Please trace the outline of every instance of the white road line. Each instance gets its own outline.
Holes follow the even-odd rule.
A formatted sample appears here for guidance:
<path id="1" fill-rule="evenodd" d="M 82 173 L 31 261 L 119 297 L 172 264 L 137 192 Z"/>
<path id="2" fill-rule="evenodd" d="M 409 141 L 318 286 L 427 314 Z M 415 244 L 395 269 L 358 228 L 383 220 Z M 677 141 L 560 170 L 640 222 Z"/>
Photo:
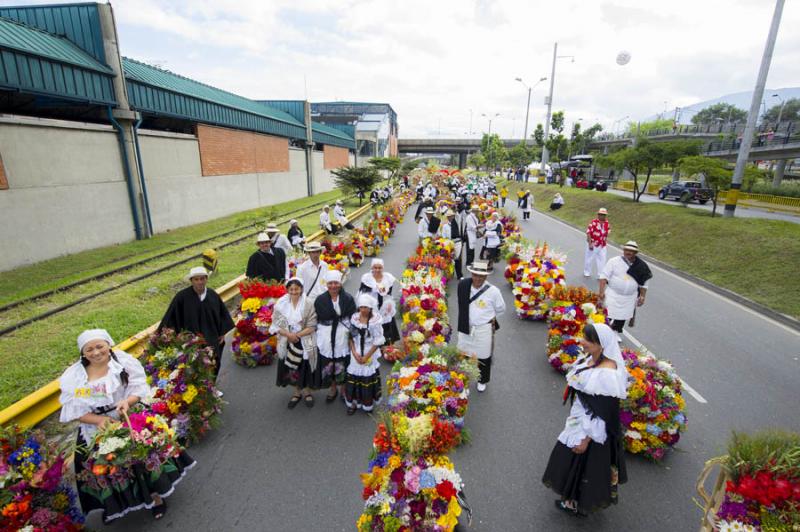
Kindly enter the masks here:
<path id="1" fill-rule="evenodd" d="M 744 311 L 786 331 L 796 336 L 800 336 L 800 331 L 792 328 L 775 320 L 711 290 L 670 271 L 662 268 L 655 264 L 650 264 L 651 268 L 654 268 L 696 288 L 701 290 L 708 294 L 739 308 Z M 541 211 L 536 211 L 574 231 L 583 234 L 583 232 L 563 221 Z M 610 244 L 607 246 L 621 252 L 620 247 Z"/>
<path id="2" fill-rule="evenodd" d="M 679 377 L 683 387 L 696 401 L 703 404 L 707 404 L 707 400 L 701 395 L 682 378 Z M 623 330 L 623 335 L 636 346 L 636 347 L 644 352 L 649 353 L 658 358 L 655 354 L 631 334 L 627 330 Z"/>

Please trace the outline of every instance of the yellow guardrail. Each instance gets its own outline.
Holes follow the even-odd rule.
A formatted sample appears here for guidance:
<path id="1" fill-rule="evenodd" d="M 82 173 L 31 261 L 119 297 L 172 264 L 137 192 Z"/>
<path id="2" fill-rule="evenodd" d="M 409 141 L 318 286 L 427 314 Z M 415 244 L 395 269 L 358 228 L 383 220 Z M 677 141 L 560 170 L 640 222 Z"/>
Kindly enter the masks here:
<path id="1" fill-rule="evenodd" d="M 740 202 L 755 201 L 768 204 L 789 207 L 800 208 L 800 198 L 774 195 L 739 192 L 738 199 Z M 633 181 L 619 181 L 615 183 L 614 188 L 618 190 L 629 191 L 633 191 Z M 662 185 L 654 184 L 648 184 L 646 194 L 657 195 Z M 718 196 L 719 202 L 724 202 L 726 195 L 726 191 L 721 191 Z"/>
<path id="2" fill-rule="evenodd" d="M 60 391 L 59 383 L 56 379 L 8 407 L 0 411 L 0 426 L 13 423 L 23 427 L 32 427 L 60 409 L 59 399 Z M 159 323 L 156 323 L 119 343 L 115 347 L 132 355 L 138 357 L 144 350 L 147 338 L 158 328 Z M 224 302 L 229 301 L 238 295 L 238 284 L 247 278 L 244 274 L 220 286 L 217 291 Z M 371 205 L 369 203 L 353 211 L 349 217 L 352 221 L 358 218 L 371 209 Z M 310 235 L 306 240 L 311 241 L 319 240 L 326 234 L 320 230 Z"/>

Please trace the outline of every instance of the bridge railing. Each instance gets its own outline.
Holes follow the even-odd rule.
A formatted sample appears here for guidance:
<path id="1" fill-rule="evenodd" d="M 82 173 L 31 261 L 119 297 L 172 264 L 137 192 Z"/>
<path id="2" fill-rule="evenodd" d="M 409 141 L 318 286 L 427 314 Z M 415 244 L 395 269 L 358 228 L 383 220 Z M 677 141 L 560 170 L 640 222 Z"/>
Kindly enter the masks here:
<path id="1" fill-rule="evenodd" d="M 765 130 L 757 131 L 753 140 L 752 149 L 763 148 L 774 146 L 777 147 L 789 144 L 800 143 L 800 130 L 793 128 L 795 123 L 791 122 L 786 129 L 776 131 L 770 130 Z M 734 151 L 739 149 L 742 141 L 741 133 L 737 138 L 733 138 L 717 141 L 713 141 L 709 143 L 706 149 L 706 153 L 725 151 Z"/>
<path id="2" fill-rule="evenodd" d="M 649 130 L 640 135 L 646 137 L 692 135 L 707 135 L 734 136 L 741 135 L 744 130 L 744 123 L 717 123 L 715 124 L 691 125 L 678 125 L 673 128 L 664 128 Z M 756 134 L 779 136 L 783 134 L 789 135 L 798 130 L 796 122 L 783 121 L 778 124 L 770 122 L 760 124 L 756 130 Z M 629 140 L 636 136 L 633 132 L 628 131 L 618 134 L 604 134 L 596 137 L 595 141 L 610 141 Z"/>

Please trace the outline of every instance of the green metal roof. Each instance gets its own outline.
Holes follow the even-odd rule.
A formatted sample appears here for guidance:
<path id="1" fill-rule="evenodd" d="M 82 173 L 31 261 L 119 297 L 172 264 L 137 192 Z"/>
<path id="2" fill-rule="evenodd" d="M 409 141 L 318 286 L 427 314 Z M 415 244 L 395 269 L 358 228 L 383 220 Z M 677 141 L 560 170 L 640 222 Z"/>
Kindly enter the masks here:
<path id="1" fill-rule="evenodd" d="M 355 140 L 344 132 L 330 126 L 316 122 L 312 122 L 312 137 L 314 141 L 324 144 L 333 145 L 354 149 L 355 149 Z"/>
<path id="2" fill-rule="evenodd" d="M 69 40 L 6 18 L 0 18 L 0 48 L 12 50 L 23 53 L 38 56 L 62 63 L 70 64 L 81 68 L 106 74 L 113 75 L 113 71 L 107 66 L 103 64 L 79 48 Z"/>

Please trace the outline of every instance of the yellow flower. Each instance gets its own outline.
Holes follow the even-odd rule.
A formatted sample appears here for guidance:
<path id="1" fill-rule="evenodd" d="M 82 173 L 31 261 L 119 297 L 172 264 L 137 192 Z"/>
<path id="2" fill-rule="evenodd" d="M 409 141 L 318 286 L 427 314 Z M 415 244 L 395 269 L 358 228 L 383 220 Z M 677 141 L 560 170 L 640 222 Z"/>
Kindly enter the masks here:
<path id="1" fill-rule="evenodd" d="M 367 531 L 371 530 L 371 526 L 372 517 L 366 514 L 362 514 L 359 518 L 357 522 L 357 529 L 360 531 Z"/>
<path id="2" fill-rule="evenodd" d="M 242 312 L 249 312 L 256 313 L 261 307 L 261 298 L 247 298 L 242 302 L 241 307 Z"/>
<path id="3" fill-rule="evenodd" d="M 241 342 L 240 345 L 240 351 L 243 353 L 247 354 L 252 352 L 252 346 L 250 343 L 246 342 Z"/>
<path id="4" fill-rule="evenodd" d="M 388 462 L 388 469 L 393 470 L 400 466 L 402 462 L 399 456 L 395 455 L 393 455 L 389 457 Z"/>
<path id="5" fill-rule="evenodd" d="M 461 513 L 461 508 L 456 497 L 452 497 L 448 505 L 448 512 L 437 519 L 437 524 L 441 526 L 447 531 L 453 530 L 458 523 L 458 518 Z"/>
<path id="6" fill-rule="evenodd" d="M 183 401 L 190 405 L 194 399 L 197 395 L 197 389 L 194 384 L 187 385 L 187 389 L 182 395 Z"/>

